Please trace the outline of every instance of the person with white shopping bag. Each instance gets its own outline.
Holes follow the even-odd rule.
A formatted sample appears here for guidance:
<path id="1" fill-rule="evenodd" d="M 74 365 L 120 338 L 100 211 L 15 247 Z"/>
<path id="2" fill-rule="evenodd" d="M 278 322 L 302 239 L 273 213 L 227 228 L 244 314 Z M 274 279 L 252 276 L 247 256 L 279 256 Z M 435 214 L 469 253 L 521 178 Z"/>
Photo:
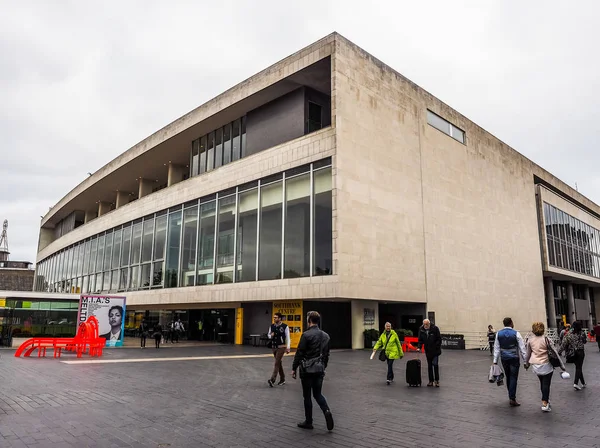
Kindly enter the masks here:
<path id="1" fill-rule="evenodd" d="M 545 325 L 541 322 L 534 322 L 532 325 L 532 331 L 533 335 L 528 338 L 526 342 L 526 354 L 524 366 L 526 370 L 531 366 L 534 372 L 538 377 L 540 382 L 542 401 L 541 411 L 546 412 L 551 412 L 551 407 L 549 399 L 551 382 L 555 367 L 558 367 L 564 372 L 560 375 L 565 379 L 570 377 L 566 370 L 565 366 L 556 349 L 548 337 L 544 336 L 545 330 Z"/>

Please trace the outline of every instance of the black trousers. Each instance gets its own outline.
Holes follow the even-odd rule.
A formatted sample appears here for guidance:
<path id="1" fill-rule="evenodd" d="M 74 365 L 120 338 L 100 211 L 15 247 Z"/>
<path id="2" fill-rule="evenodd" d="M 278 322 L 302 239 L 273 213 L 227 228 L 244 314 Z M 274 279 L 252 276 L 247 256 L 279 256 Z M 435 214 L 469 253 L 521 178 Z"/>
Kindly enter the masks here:
<path id="1" fill-rule="evenodd" d="M 313 420 L 312 413 L 312 396 L 320 407 L 323 412 L 329 410 L 328 404 L 321 392 L 323 383 L 324 376 L 320 374 L 305 374 L 301 376 L 301 380 L 304 400 L 305 418 L 306 422 L 312 424 Z"/>
<path id="2" fill-rule="evenodd" d="M 140 338 L 141 340 L 141 347 L 145 347 L 146 345 L 146 340 L 147 336 L 143 333 L 142 333 Z"/>
<path id="3" fill-rule="evenodd" d="M 538 376 L 540 383 L 542 397 L 542 401 L 547 402 L 549 401 L 550 389 L 553 372 L 550 373 L 545 375 L 539 376 Z"/>
<path id="4" fill-rule="evenodd" d="M 158 348 L 160 347 L 160 343 L 161 341 L 162 335 L 158 334 L 154 336 L 155 342 L 155 347 Z"/>
<path id="5" fill-rule="evenodd" d="M 387 379 L 388 381 L 392 381 L 394 380 L 394 376 L 393 367 L 394 359 L 389 359 L 388 357 L 387 362 L 388 369 L 387 374 Z"/>
<path id="6" fill-rule="evenodd" d="M 439 356 L 427 356 L 428 372 L 428 378 L 430 383 L 435 381 L 439 381 Z"/>
<path id="7" fill-rule="evenodd" d="M 574 384 L 576 384 L 580 381 L 582 385 L 586 384 L 583 375 L 582 368 L 585 357 L 585 350 L 577 350 L 575 353 L 575 358 L 574 362 L 576 370 L 575 375 Z"/>

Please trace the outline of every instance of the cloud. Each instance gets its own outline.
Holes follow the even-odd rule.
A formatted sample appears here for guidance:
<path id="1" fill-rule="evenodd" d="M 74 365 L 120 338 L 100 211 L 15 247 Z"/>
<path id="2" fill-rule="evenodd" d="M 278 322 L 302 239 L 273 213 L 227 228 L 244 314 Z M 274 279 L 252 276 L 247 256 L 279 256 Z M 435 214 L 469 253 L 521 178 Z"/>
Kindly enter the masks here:
<path id="1" fill-rule="evenodd" d="M 475 1 L 399 2 L 319 1 L 289 2 L 271 1 L 247 2 L 225 0 L 218 2 L 160 1 L 104 2 L 4 2 L 0 23 L 0 99 L 0 134 L 2 138 L 1 178 L 12 187 L 0 197 L 0 219 L 10 219 L 9 237 L 13 259 L 35 260 L 40 216 L 92 172 L 155 131 L 242 80 L 320 38 L 336 30 L 553 173 L 596 202 L 600 202 L 600 178 L 595 169 L 600 159 L 596 146 L 600 138 L 598 105 L 600 101 L 600 61 L 595 56 L 600 34 L 594 20 L 600 14 L 600 5 L 591 1 L 578 2 L 577 8 L 558 2 Z"/>

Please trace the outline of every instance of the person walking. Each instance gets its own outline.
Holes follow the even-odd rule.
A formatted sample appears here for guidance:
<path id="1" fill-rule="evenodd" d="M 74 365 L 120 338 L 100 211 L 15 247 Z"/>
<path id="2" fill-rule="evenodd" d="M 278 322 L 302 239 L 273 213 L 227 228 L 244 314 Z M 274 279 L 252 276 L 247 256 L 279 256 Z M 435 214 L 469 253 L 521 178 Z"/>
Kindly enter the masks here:
<path id="1" fill-rule="evenodd" d="M 490 351 L 490 356 L 493 356 L 494 345 L 496 334 L 496 333 L 492 325 L 488 325 L 488 329 L 487 334 Z"/>
<path id="2" fill-rule="evenodd" d="M 396 359 L 401 359 L 404 355 L 397 333 L 391 329 L 391 322 L 385 322 L 385 330 L 381 335 L 373 350 L 375 352 L 380 349 L 384 352 L 387 364 L 387 384 L 390 385 L 394 380 L 393 364 Z"/>
<path id="3" fill-rule="evenodd" d="M 581 322 L 577 321 L 572 324 L 572 331 L 566 334 L 563 339 L 559 352 L 561 353 L 566 352 L 567 363 L 574 363 L 576 370 L 574 380 L 574 390 L 579 391 L 586 386 L 582 370 L 585 357 L 585 350 L 584 346 L 587 342 L 587 338 L 585 332 L 583 332 Z"/>
<path id="4" fill-rule="evenodd" d="M 570 324 L 566 324 L 559 334 L 559 338 L 561 345 L 565 335 L 569 333 L 571 329 L 571 325 Z"/>
<path id="5" fill-rule="evenodd" d="M 140 335 L 140 339 L 141 347 L 142 349 L 146 347 L 146 340 L 149 334 L 148 324 L 147 323 L 144 318 L 141 323 L 139 329 Z"/>
<path id="6" fill-rule="evenodd" d="M 540 382 L 542 404 L 541 409 L 544 412 L 551 412 L 551 407 L 549 399 L 550 395 L 550 387 L 554 371 L 554 367 L 550 360 L 553 359 L 558 363 L 561 370 L 566 371 L 564 364 L 552 342 L 544 335 L 545 331 L 545 325 L 541 322 L 536 322 L 532 324 L 532 330 L 533 336 L 529 337 L 526 342 L 526 354 L 524 367 L 527 371 L 531 365 Z"/>
<path id="7" fill-rule="evenodd" d="M 598 324 L 593 327 L 594 336 L 595 336 L 599 351 L 600 351 L 600 323 L 596 323 Z"/>
<path id="8" fill-rule="evenodd" d="M 154 327 L 154 331 L 153 336 L 155 340 L 155 348 L 159 350 L 161 340 L 162 338 L 162 326 L 158 322 Z"/>
<path id="9" fill-rule="evenodd" d="M 435 383 L 435 387 L 440 387 L 439 380 L 439 357 L 442 352 L 441 348 L 442 342 L 440 331 L 438 327 L 431 323 L 429 319 L 425 319 L 422 326 L 420 327 L 418 335 L 418 344 L 419 352 L 424 345 L 428 368 L 428 375 L 429 381 L 426 387 L 432 387 Z"/>
<path id="10" fill-rule="evenodd" d="M 280 380 L 278 384 L 279 386 L 285 385 L 285 374 L 282 361 L 284 354 L 290 352 L 290 337 L 289 328 L 286 324 L 282 322 L 282 313 L 274 313 L 274 323 L 269 328 L 268 337 L 271 341 L 271 346 L 275 360 L 272 374 L 268 382 L 268 386 L 273 387 L 279 373 Z"/>
<path id="11" fill-rule="evenodd" d="M 330 338 L 327 333 L 319 329 L 320 315 L 317 311 L 310 311 L 307 315 L 307 322 L 308 328 L 302 335 L 294 359 L 292 369 L 292 377 L 296 380 L 296 372 L 299 367 L 303 392 L 305 420 L 297 425 L 303 429 L 313 429 L 312 403 L 311 392 L 324 414 L 327 428 L 330 432 L 334 427 L 334 423 L 331 411 L 325 398 L 322 394 L 322 387 L 326 369 L 329 361 L 329 346 Z"/>
<path id="12" fill-rule="evenodd" d="M 493 364 L 497 364 L 500 357 L 505 374 L 506 382 L 509 398 L 509 405 L 515 407 L 520 405 L 516 399 L 517 385 L 520 366 L 520 359 L 526 360 L 526 348 L 521 334 L 515 330 L 513 322 L 509 316 L 503 319 L 504 328 L 497 332 L 494 347 L 494 353 Z"/>

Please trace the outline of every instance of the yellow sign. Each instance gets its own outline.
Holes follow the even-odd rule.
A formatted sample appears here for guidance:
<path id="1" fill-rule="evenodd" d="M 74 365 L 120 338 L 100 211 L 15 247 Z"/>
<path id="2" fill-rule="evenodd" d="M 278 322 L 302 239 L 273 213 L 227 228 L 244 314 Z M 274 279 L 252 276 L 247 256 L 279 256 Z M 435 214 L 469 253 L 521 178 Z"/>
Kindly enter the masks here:
<path id="1" fill-rule="evenodd" d="M 278 313 L 282 313 L 282 322 L 288 325 L 290 333 L 291 344 L 291 348 L 297 348 L 302 334 L 303 320 L 302 321 L 303 311 L 303 303 L 300 299 L 296 301 L 287 301 L 273 302 L 273 314 Z"/>
<path id="2" fill-rule="evenodd" d="M 243 308 L 240 307 L 236 309 L 236 316 L 235 339 L 235 344 L 238 345 L 242 345 L 243 343 Z"/>
<path id="3" fill-rule="evenodd" d="M 6 305 L 6 298 L 0 298 L 0 307 L 5 307 Z"/>
<path id="4" fill-rule="evenodd" d="M 562 320 L 565 327 L 567 323 L 566 319 L 566 315 L 562 315 Z"/>

